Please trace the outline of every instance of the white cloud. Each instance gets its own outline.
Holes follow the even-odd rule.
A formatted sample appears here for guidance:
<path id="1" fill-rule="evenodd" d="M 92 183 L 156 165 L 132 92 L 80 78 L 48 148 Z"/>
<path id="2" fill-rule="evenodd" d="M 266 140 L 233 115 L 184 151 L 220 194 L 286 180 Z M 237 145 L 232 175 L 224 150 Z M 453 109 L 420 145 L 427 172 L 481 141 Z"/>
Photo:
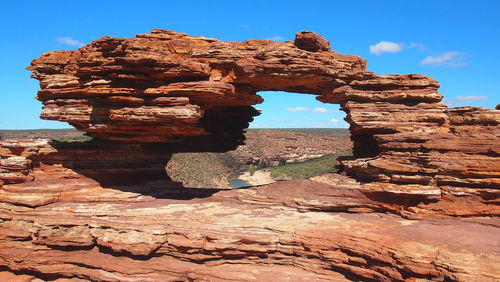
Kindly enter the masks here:
<path id="1" fill-rule="evenodd" d="M 459 102 L 472 102 L 483 101 L 488 99 L 488 96 L 483 95 L 481 96 L 460 96 L 456 97 L 456 100 Z"/>
<path id="2" fill-rule="evenodd" d="M 80 42 L 70 37 L 61 37 L 57 38 L 58 43 L 74 46 L 78 47 L 82 47 L 86 44 L 81 42 Z"/>
<path id="3" fill-rule="evenodd" d="M 403 49 L 404 45 L 403 43 L 398 43 L 387 41 L 380 41 L 380 42 L 374 45 L 370 45 L 369 50 L 370 48 L 370 53 L 374 54 L 379 55 L 383 53 L 395 53 L 400 51 Z"/>
<path id="4" fill-rule="evenodd" d="M 319 114 L 326 113 L 334 113 L 338 111 L 336 110 L 329 110 L 325 108 L 321 107 L 317 107 L 312 110 L 313 113 L 321 113 Z"/>
<path id="5" fill-rule="evenodd" d="M 299 107 L 291 108 L 293 107 L 289 107 L 288 106 L 287 111 L 295 112 L 300 111 L 307 111 L 311 110 L 309 108 Z"/>
<path id="6" fill-rule="evenodd" d="M 288 106 L 287 111 L 297 112 L 295 111 L 311 111 L 314 113 L 322 114 L 327 113 L 336 113 L 339 111 L 337 110 L 331 110 L 321 107 L 316 107 L 313 109 L 302 107 L 289 107 Z"/>
<path id="7" fill-rule="evenodd" d="M 448 52 L 444 52 L 438 55 L 430 56 L 428 56 L 421 61 L 420 64 L 423 65 L 431 65 L 435 67 L 437 66 L 446 65 L 453 67 L 459 67 L 464 66 L 468 63 L 465 62 L 466 57 L 466 53 L 462 52 L 454 51 L 450 51 Z"/>
<path id="8" fill-rule="evenodd" d="M 477 102 L 484 101 L 488 99 L 488 96 L 482 95 L 478 96 L 472 95 L 468 96 L 456 96 L 458 97 L 448 99 L 448 98 L 443 99 L 443 103 L 448 104 L 446 105 L 452 106 L 458 104 L 469 104 Z"/>
<path id="9" fill-rule="evenodd" d="M 412 49 L 412 48 L 416 48 L 420 51 L 428 50 L 427 49 L 427 48 L 424 44 L 420 43 L 415 43 L 414 42 L 410 43 L 407 47 L 407 48 Z"/>
<path id="10" fill-rule="evenodd" d="M 329 122 L 334 123 L 338 123 L 339 121 L 337 119 L 333 118 L 329 120 Z"/>
<path id="11" fill-rule="evenodd" d="M 328 110 L 325 108 L 317 107 L 315 108 L 314 108 L 313 112 L 318 113 L 328 113 Z"/>
<path id="12" fill-rule="evenodd" d="M 272 36 L 274 37 L 266 38 L 265 40 L 280 41 L 284 41 L 285 39 L 284 37 L 280 36 Z"/>
<path id="13" fill-rule="evenodd" d="M 249 128 L 259 128 L 259 126 L 260 125 L 256 124 L 253 123 L 249 125 Z"/>
<path id="14" fill-rule="evenodd" d="M 274 123 L 283 123 L 287 121 L 283 119 L 282 119 L 271 119 L 270 121 Z"/>

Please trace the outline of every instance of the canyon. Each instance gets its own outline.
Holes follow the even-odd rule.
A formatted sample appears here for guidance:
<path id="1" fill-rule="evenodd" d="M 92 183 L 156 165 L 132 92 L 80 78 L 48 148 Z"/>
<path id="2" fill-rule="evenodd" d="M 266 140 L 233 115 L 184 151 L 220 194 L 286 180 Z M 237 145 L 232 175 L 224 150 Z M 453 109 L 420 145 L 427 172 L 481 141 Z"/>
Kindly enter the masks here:
<path id="1" fill-rule="evenodd" d="M 249 164 L 256 165 L 263 164 L 278 165 L 280 161 L 289 163 L 307 160 L 342 151 L 351 150 L 352 144 L 342 129 L 335 130 L 339 133 L 334 135 L 335 131 L 326 129 L 321 130 L 307 129 L 309 130 L 291 129 L 274 129 L 270 130 L 261 129 L 247 131 L 245 135 L 246 140 L 244 145 L 238 146 L 234 153 L 239 161 Z M 320 135 L 323 131 L 329 135 Z"/>
<path id="2" fill-rule="evenodd" d="M 313 32 L 298 32 L 294 41 L 249 40 L 242 42 L 226 42 L 164 30 L 154 30 L 131 38 L 103 37 L 77 50 L 47 52 L 28 66 L 41 88 L 36 98 L 44 104 L 41 118 L 66 122 L 93 138 L 89 141 L 71 143 L 45 139 L 21 140 L 1 140 L 0 146 L 0 276 L 4 279 L 165 281 L 259 280 L 342 281 L 346 280 L 399 281 L 435 280 L 440 281 L 494 281 L 500 279 L 498 260 L 500 253 L 500 110 L 477 107 L 450 108 L 443 104 L 438 81 L 424 75 L 378 75 L 366 70 L 366 60 L 354 55 L 342 55 L 330 49 L 330 42 Z M 164 167 L 175 152 L 224 152 L 235 149 L 245 141 L 244 131 L 259 112 L 252 106 L 262 102 L 258 92 L 267 90 L 315 95 L 320 102 L 338 104 L 346 112 L 354 156 L 340 159 L 341 174 L 327 174 L 300 181 L 285 181 L 247 189 L 192 189 L 170 180 Z"/>

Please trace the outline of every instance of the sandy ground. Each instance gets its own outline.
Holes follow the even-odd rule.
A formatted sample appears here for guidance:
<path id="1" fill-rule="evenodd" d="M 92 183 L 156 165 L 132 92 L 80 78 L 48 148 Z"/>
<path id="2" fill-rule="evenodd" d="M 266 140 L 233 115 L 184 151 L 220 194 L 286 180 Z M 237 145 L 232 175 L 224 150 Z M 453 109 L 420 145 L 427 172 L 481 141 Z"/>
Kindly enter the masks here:
<path id="1" fill-rule="evenodd" d="M 252 175 L 250 175 L 250 172 L 246 172 L 240 175 L 238 178 L 247 182 L 251 185 L 254 186 L 263 185 L 273 183 L 276 181 L 271 177 L 270 172 L 269 170 L 258 170 Z"/>

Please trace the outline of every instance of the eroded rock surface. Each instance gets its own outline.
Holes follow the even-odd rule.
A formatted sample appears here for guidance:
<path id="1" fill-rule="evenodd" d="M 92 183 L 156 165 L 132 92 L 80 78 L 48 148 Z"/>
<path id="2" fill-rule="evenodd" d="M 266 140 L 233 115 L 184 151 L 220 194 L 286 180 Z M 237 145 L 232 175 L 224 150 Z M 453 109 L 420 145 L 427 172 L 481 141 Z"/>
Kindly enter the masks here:
<path id="1" fill-rule="evenodd" d="M 104 37 L 78 50 L 50 52 L 33 61 L 29 69 L 33 71 L 33 77 L 40 80 L 41 89 L 36 97 L 44 103 L 42 118 L 67 122 L 98 140 L 115 144 L 135 144 L 157 149 L 160 156 L 174 152 L 225 151 L 235 148 L 244 141 L 243 130 L 258 112 L 251 105 L 263 102 L 257 91 L 276 90 L 315 94 L 320 102 L 340 104 L 346 113 L 354 146 L 353 160 L 343 160 L 343 169 L 359 181 L 385 183 L 381 185 L 404 191 L 413 189 L 415 194 L 429 187 L 438 187 L 443 195 L 480 197 L 496 203 L 500 186 L 500 110 L 466 107 L 451 109 L 440 103 L 442 95 L 437 92 L 438 81 L 424 75 L 377 75 L 367 71 L 365 60 L 357 56 L 339 54 L 329 49 L 330 43 L 314 32 L 299 32 L 294 42 L 276 42 L 265 40 L 252 40 L 241 42 L 226 42 L 162 30 L 154 30 L 150 33 L 127 39 Z"/>
<path id="2" fill-rule="evenodd" d="M 280 90 L 320 95 L 316 98 L 322 102 L 340 104 L 346 113 L 354 143 L 354 161 L 343 163 L 347 172 L 360 180 L 382 182 L 446 186 L 451 184 L 474 188 L 500 188 L 498 147 L 500 115 L 498 111 L 472 107 L 451 109 L 440 103 L 442 96 L 437 91 L 439 84 L 432 78 L 422 75 L 377 75 L 366 70 L 365 60 L 353 55 L 341 55 L 329 49 L 329 42 L 313 32 L 299 32 L 294 42 L 277 42 L 262 40 L 251 40 L 239 43 L 226 42 L 162 30 L 154 30 L 148 34 L 141 34 L 134 38 L 123 39 L 104 37 L 76 51 L 60 51 L 50 52 L 33 61 L 29 68 L 42 85 L 37 97 L 44 103 L 42 118 L 67 122 L 97 139 L 121 143 L 162 143 L 166 151 L 224 151 L 235 148 L 244 141 L 243 130 L 258 112 L 250 106 L 263 101 L 256 93 L 265 90 Z M 461 169 L 456 166 L 457 157 L 462 162 Z M 429 145 L 426 139 L 442 146 Z M 472 165 L 476 167 L 473 172 L 466 168 Z M 478 149 L 464 151 L 464 147 Z M 460 157 L 456 151 L 466 154 Z"/>
<path id="3" fill-rule="evenodd" d="M 500 254 L 499 219 L 489 217 L 458 218 L 427 215 L 402 209 L 395 203 L 389 204 L 373 200 L 373 192 L 351 178 L 334 174 L 317 177 L 310 180 L 281 182 L 252 189 L 219 190 L 176 188 L 157 190 L 161 183 L 155 182 L 124 186 L 121 190 L 101 187 L 98 183 L 66 169 L 61 168 L 47 177 L 48 171 L 34 171 L 36 182 L 4 186 L 4 190 L 35 204 L 35 199 L 46 199 L 31 207 L 11 203 L 3 196 L 0 206 L 0 263 L 17 274 L 27 274 L 46 279 L 66 278 L 115 281 L 120 280 L 163 281 L 167 280 L 224 281 L 229 280 L 252 281 L 287 280 L 333 281 L 358 280 L 400 281 L 410 278 L 420 278 L 433 280 L 492 281 L 500 278 L 497 259 Z M 398 213 L 407 214 L 404 219 Z"/>
<path id="4" fill-rule="evenodd" d="M 499 203 L 500 173 L 500 110 L 472 107 L 449 108 L 442 103 L 437 81 L 424 75 L 377 75 L 366 70 L 365 60 L 356 56 L 339 54 L 329 49 L 330 43 L 313 32 L 300 32 L 294 42 L 251 40 L 239 43 L 222 41 L 161 30 L 126 39 L 104 37 L 78 50 L 49 52 L 34 60 L 29 68 L 42 85 L 37 97 L 44 105 L 41 118 L 67 122 L 92 137 L 92 142 L 64 143 L 41 139 L 24 141 L 10 140 L 0 142 L 0 256 L 0 278 L 17 279 L 148 280 L 156 281 L 175 280 L 299 280 L 324 281 L 361 280 L 398 281 L 417 279 L 475 281 L 495 281 L 500 279 L 498 260 L 500 254 Z M 346 113 L 354 146 L 354 157 L 341 161 L 345 175 L 325 175 L 302 181 L 280 182 L 257 188 L 225 191 L 182 188 L 167 177 L 164 167 L 173 152 L 228 151 L 244 142 L 243 130 L 258 112 L 252 106 L 262 101 L 257 91 L 276 90 L 313 94 L 322 102 L 339 104 Z"/>

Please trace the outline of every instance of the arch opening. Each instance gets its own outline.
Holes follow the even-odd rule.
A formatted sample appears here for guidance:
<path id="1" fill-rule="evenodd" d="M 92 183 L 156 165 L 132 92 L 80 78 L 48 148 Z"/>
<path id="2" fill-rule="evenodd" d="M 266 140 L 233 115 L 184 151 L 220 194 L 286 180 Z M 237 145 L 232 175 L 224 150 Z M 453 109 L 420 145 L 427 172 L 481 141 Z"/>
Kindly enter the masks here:
<path id="1" fill-rule="evenodd" d="M 238 188 L 271 183 L 279 180 L 298 179 L 306 179 L 320 174 L 343 171 L 338 160 L 352 158 L 352 143 L 346 116 L 339 104 L 327 103 L 322 102 L 317 99 L 318 94 L 309 94 L 279 91 L 260 91 L 255 94 L 263 98 L 263 102 L 253 107 L 259 112 L 250 123 L 244 134 L 244 143 L 231 151 L 219 153 L 210 152 L 188 153 L 175 153 L 167 165 L 167 173 L 175 181 L 182 182 L 185 187 L 212 188 L 230 187 Z"/>

